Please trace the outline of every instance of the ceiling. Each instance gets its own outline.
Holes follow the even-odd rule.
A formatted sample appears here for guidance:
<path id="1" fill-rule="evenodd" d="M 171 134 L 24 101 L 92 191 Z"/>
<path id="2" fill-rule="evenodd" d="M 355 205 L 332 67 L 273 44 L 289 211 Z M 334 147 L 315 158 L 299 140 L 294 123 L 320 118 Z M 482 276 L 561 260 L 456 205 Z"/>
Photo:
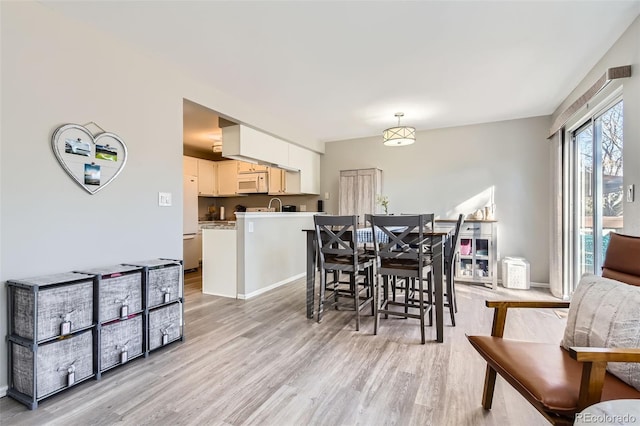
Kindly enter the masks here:
<path id="1" fill-rule="evenodd" d="M 42 2 L 47 6 L 102 30 L 166 61 L 178 64 L 199 79 L 244 102 L 280 117 L 285 117 L 320 142 L 381 135 L 382 129 L 396 125 L 395 112 L 405 112 L 402 123 L 422 130 L 551 114 L 640 13 L 640 0 L 566 1 L 515 1 L 477 1 L 139 1 Z"/>

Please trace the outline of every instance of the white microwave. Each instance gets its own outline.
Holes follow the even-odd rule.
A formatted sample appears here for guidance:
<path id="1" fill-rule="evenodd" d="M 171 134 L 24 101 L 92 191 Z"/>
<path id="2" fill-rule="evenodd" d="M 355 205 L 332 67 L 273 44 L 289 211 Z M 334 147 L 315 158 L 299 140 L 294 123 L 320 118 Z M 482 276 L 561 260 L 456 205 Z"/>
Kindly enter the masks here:
<path id="1" fill-rule="evenodd" d="M 268 193 L 268 176 L 267 172 L 257 172 L 255 173 L 250 173 L 242 174 L 238 175 L 237 182 L 237 193 L 241 194 L 250 193 Z"/>

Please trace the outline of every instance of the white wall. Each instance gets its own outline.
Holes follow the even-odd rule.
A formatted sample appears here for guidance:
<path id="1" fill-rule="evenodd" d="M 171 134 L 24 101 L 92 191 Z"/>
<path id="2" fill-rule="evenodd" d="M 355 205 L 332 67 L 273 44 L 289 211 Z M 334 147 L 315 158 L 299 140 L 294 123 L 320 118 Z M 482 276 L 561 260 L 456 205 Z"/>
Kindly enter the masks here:
<path id="1" fill-rule="evenodd" d="M 590 70 L 586 76 L 570 95 L 554 112 L 553 119 L 560 114 L 580 96 L 604 74 L 608 68 L 627 65 L 632 65 L 632 77 L 623 80 L 624 116 L 623 154 L 624 158 L 624 185 L 635 184 L 636 188 L 636 201 L 632 203 L 624 203 L 624 233 L 640 236 L 640 98 L 640 17 L 638 17 L 598 63 Z"/>
<path id="2" fill-rule="evenodd" d="M 2 90 L 0 166 L 0 283 L 0 314 L 6 313 L 6 280 L 159 257 L 182 258 L 182 104 L 184 97 L 267 130 L 286 129 L 285 118 L 278 119 L 237 102 L 218 90 L 195 81 L 183 70 L 173 68 L 87 27 L 81 22 L 70 20 L 35 2 L 1 2 L 1 82 Z M 85 124 L 92 121 L 119 135 L 129 147 L 127 166 L 117 179 L 93 197 L 73 183 L 56 161 L 50 147 L 52 130 L 65 123 Z M 0 344 L 0 396 L 6 388 L 6 345 L 3 337 Z M 161 208 L 157 206 L 158 191 L 173 193 L 174 206 Z M 0 321 L 0 336 L 6 336 L 6 321 Z"/>
<path id="3" fill-rule="evenodd" d="M 389 213 L 434 212 L 442 218 L 452 218 L 459 213 L 470 213 L 487 204 L 493 190 L 496 207 L 496 217 L 499 221 L 498 246 L 500 256 L 524 256 L 531 264 L 531 280 L 548 284 L 549 271 L 548 250 L 549 209 L 550 201 L 549 184 L 550 146 L 546 138 L 550 122 L 548 117 L 533 118 L 418 132 L 415 144 L 404 147 L 387 147 L 382 144 L 381 136 L 327 143 L 321 165 L 322 193 L 330 192 L 330 199 L 326 201 L 325 211 L 338 214 L 339 170 L 377 167 L 383 170 L 383 193 L 389 196 Z"/>

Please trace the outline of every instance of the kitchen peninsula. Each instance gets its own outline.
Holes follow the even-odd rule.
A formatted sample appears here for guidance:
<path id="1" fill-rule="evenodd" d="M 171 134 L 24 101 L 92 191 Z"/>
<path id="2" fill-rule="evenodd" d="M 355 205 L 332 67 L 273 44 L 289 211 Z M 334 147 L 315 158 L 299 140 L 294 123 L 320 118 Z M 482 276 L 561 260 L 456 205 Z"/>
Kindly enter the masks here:
<path id="1" fill-rule="evenodd" d="M 305 276 L 306 255 L 304 234 L 300 230 L 312 228 L 314 212 L 237 212 L 235 229 L 230 225 L 225 227 L 207 226 L 203 227 L 203 254 L 202 258 L 203 280 L 203 293 L 243 299 L 250 298 Z"/>

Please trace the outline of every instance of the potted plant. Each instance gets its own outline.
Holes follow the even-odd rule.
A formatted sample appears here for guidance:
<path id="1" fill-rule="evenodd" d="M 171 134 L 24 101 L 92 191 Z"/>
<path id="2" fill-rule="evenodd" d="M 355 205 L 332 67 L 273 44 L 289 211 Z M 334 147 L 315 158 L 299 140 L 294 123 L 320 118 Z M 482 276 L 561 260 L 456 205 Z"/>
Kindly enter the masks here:
<path id="1" fill-rule="evenodd" d="M 388 205 L 389 203 L 388 196 L 384 195 L 378 195 L 376 200 L 377 204 L 378 204 L 383 207 L 384 211 L 384 214 L 388 214 Z"/>

